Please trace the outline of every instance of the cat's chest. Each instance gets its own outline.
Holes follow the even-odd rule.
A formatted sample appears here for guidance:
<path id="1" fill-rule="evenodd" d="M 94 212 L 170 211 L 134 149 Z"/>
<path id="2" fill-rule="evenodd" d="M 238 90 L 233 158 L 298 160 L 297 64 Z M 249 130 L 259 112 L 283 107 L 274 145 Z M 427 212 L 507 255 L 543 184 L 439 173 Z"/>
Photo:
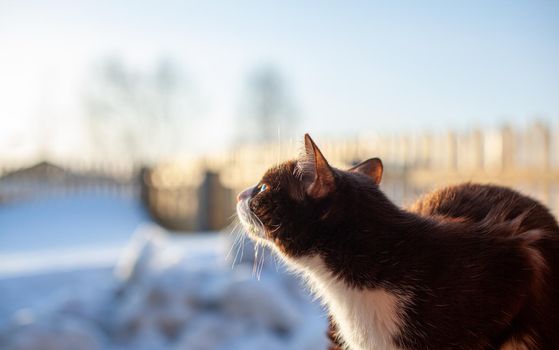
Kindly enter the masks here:
<path id="1" fill-rule="evenodd" d="M 393 343 L 393 336 L 399 333 L 398 302 L 397 297 L 381 290 L 365 292 L 343 292 L 339 294 L 329 293 L 325 293 L 324 299 L 328 306 L 340 331 L 340 335 L 350 348 L 358 350 L 375 349 L 393 350 L 398 349 Z"/>
<path id="2" fill-rule="evenodd" d="M 333 278 L 326 269 L 320 258 L 313 257 L 306 261 L 308 281 L 315 292 L 327 306 L 338 327 L 341 338 L 351 350 L 367 350 L 371 349 L 386 350 L 395 350 L 399 348 L 393 344 L 392 338 L 400 333 L 402 312 L 401 308 L 405 301 L 403 297 L 382 289 L 359 289 L 349 288 L 342 282 Z"/>

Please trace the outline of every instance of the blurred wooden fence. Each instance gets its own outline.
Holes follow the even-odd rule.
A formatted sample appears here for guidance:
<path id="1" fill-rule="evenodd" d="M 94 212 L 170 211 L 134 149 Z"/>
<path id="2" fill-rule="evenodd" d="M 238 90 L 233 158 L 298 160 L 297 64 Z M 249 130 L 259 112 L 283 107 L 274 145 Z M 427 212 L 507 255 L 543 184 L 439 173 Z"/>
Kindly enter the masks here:
<path id="1" fill-rule="evenodd" d="M 93 194 L 108 194 L 123 197 L 138 197 L 139 180 L 133 167 L 119 164 L 87 164 L 59 165 L 44 161 L 29 166 L 20 165 L 4 166 L 0 169 L 0 203 L 6 203 L 52 196 L 88 195 Z"/>

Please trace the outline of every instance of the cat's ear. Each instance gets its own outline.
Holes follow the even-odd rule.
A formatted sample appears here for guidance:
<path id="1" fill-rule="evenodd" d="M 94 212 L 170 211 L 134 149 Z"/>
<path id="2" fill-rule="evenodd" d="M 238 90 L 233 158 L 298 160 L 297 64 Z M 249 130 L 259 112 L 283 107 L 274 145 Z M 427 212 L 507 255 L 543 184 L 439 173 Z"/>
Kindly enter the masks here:
<path id="1" fill-rule="evenodd" d="M 348 171 L 353 172 L 358 172 L 366 175 L 372 178 L 374 182 L 378 185 L 381 181 L 383 172 L 383 166 L 382 161 L 378 158 L 371 158 L 360 163 L 348 170 Z"/>
<path id="2" fill-rule="evenodd" d="M 309 135 L 305 133 L 304 142 L 304 153 L 298 162 L 298 166 L 303 184 L 307 195 L 314 198 L 320 198 L 324 197 L 329 193 L 335 189 L 335 180 L 333 171 L 319 149 Z"/>

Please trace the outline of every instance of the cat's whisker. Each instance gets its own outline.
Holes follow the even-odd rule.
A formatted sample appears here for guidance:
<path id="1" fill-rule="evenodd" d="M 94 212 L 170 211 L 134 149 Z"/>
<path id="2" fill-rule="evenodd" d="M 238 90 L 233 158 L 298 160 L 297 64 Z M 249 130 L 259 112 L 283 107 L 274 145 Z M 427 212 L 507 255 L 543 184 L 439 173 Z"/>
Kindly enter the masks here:
<path id="1" fill-rule="evenodd" d="M 262 272 L 265 264 L 266 256 L 266 248 L 264 248 L 262 254 L 261 262 L 260 266 L 260 270 L 258 278 L 259 279 L 261 278 Z"/>
<path id="2" fill-rule="evenodd" d="M 221 231 L 232 233 L 234 233 L 235 230 L 239 223 L 234 221 L 230 223 Z"/>
<path id="3" fill-rule="evenodd" d="M 232 263 L 232 269 L 236 266 L 238 255 L 239 257 L 239 250 L 240 250 L 242 246 L 241 244 L 237 244 L 236 243 L 237 247 L 234 259 Z M 243 241 L 244 240 L 244 236 L 241 231 L 240 233 L 239 231 L 239 237 L 242 237 L 239 242 L 239 243 Z M 240 259 L 239 261 L 241 261 Z M 241 258 L 242 260 L 242 257 Z"/>
<path id="4" fill-rule="evenodd" d="M 235 234 L 235 237 L 227 255 L 226 259 L 230 258 L 234 248 L 235 250 L 235 255 L 233 259 L 231 268 L 234 269 L 237 263 L 238 262 L 242 261 L 244 248 L 244 244 L 246 237 L 246 233 L 244 232 L 244 228 L 241 223 L 238 217 L 232 229 L 231 234 Z M 230 226 L 234 224 L 232 223 Z"/>
<path id="5" fill-rule="evenodd" d="M 237 244 L 236 246 L 235 255 L 232 262 L 231 267 L 232 269 L 236 267 L 238 259 L 239 251 L 240 247 L 241 246 Z"/>
<path id="6" fill-rule="evenodd" d="M 266 248 L 264 247 L 262 247 L 260 261 L 259 260 L 259 264 L 257 267 L 257 280 L 260 280 L 263 268 L 264 267 L 265 257 Z"/>
<path id="7" fill-rule="evenodd" d="M 237 222 L 238 223 L 234 223 L 230 224 L 226 230 L 227 232 L 228 230 L 230 234 L 234 234 L 238 233 L 239 223 Z"/>
<path id="8" fill-rule="evenodd" d="M 228 252 L 225 258 L 227 259 L 225 260 L 229 260 L 233 250 L 240 239 L 241 233 L 241 232 L 239 229 L 238 231 L 239 225 L 238 221 L 231 230 L 230 233 L 230 235 L 235 235 L 235 237 L 232 242 Z M 234 266 L 235 261 L 234 259 L 233 264 Z"/>
<path id="9" fill-rule="evenodd" d="M 247 236 L 243 234 L 242 237 L 240 245 L 241 254 L 240 255 L 240 260 L 238 260 L 242 262 L 244 251 L 246 237 Z"/>
<path id="10" fill-rule="evenodd" d="M 253 262 L 252 275 L 255 276 L 256 274 L 256 269 L 258 256 L 259 248 L 259 242 L 256 242 L 254 246 L 254 257 Z"/>
<path id="11" fill-rule="evenodd" d="M 273 259 L 276 271 L 277 272 L 279 272 L 279 265 L 283 263 L 282 262 L 278 256 L 276 255 L 278 254 L 271 254 Z"/>
<path id="12" fill-rule="evenodd" d="M 274 233 L 278 231 L 281 227 L 281 224 L 277 225 L 276 225 L 274 230 L 273 230 L 269 233 Z"/>
<path id="13" fill-rule="evenodd" d="M 251 215 L 251 218 L 255 221 L 255 225 L 258 229 L 260 233 L 263 232 L 264 228 L 264 226 L 261 220 L 255 215 Z"/>
<path id="14" fill-rule="evenodd" d="M 235 243 L 239 238 L 239 233 L 243 232 L 242 231 L 242 227 L 239 222 L 235 222 L 233 226 L 233 223 L 228 226 L 229 228 L 224 231 L 229 231 L 230 236 L 231 235 L 236 235 L 232 244 L 234 245 Z"/>
<path id="15" fill-rule="evenodd" d="M 230 257 L 238 239 L 238 233 L 237 235 L 231 244 L 225 258 L 227 260 L 229 260 Z"/>

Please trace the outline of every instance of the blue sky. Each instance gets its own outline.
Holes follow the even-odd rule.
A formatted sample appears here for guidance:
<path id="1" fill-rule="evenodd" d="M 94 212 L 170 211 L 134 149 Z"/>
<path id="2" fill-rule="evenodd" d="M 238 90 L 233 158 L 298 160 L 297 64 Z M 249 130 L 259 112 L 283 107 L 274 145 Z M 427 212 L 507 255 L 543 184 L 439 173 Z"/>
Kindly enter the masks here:
<path id="1" fill-rule="evenodd" d="M 301 121 L 297 130 L 332 136 L 350 135 L 365 131 L 392 132 L 497 125 L 505 121 L 520 123 L 537 116 L 552 119 L 559 117 L 559 4 L 555 1 L 321 1 L 289 1 L 275 2 L 253 1 L 0 1 L 0 116 L 3 126 L 0 132 L 0 157 L 36 154 L 39 142 L 55 155 L 73 157 L 84 147 L 81 97 L 93 64 L 111 55 L 118 55 L 131 65 L 147 68 L 163 56 L 171 57 L 185 69 L 202 105 L 189 146 L 198 151 L 207 150 L 205 140 L 211 135 L 225 145 L 235 127 L 247 75 L 258 65 L 274 64 L 288 80 Z M 35 137 L 49 129 L 48 137 Z"/>

